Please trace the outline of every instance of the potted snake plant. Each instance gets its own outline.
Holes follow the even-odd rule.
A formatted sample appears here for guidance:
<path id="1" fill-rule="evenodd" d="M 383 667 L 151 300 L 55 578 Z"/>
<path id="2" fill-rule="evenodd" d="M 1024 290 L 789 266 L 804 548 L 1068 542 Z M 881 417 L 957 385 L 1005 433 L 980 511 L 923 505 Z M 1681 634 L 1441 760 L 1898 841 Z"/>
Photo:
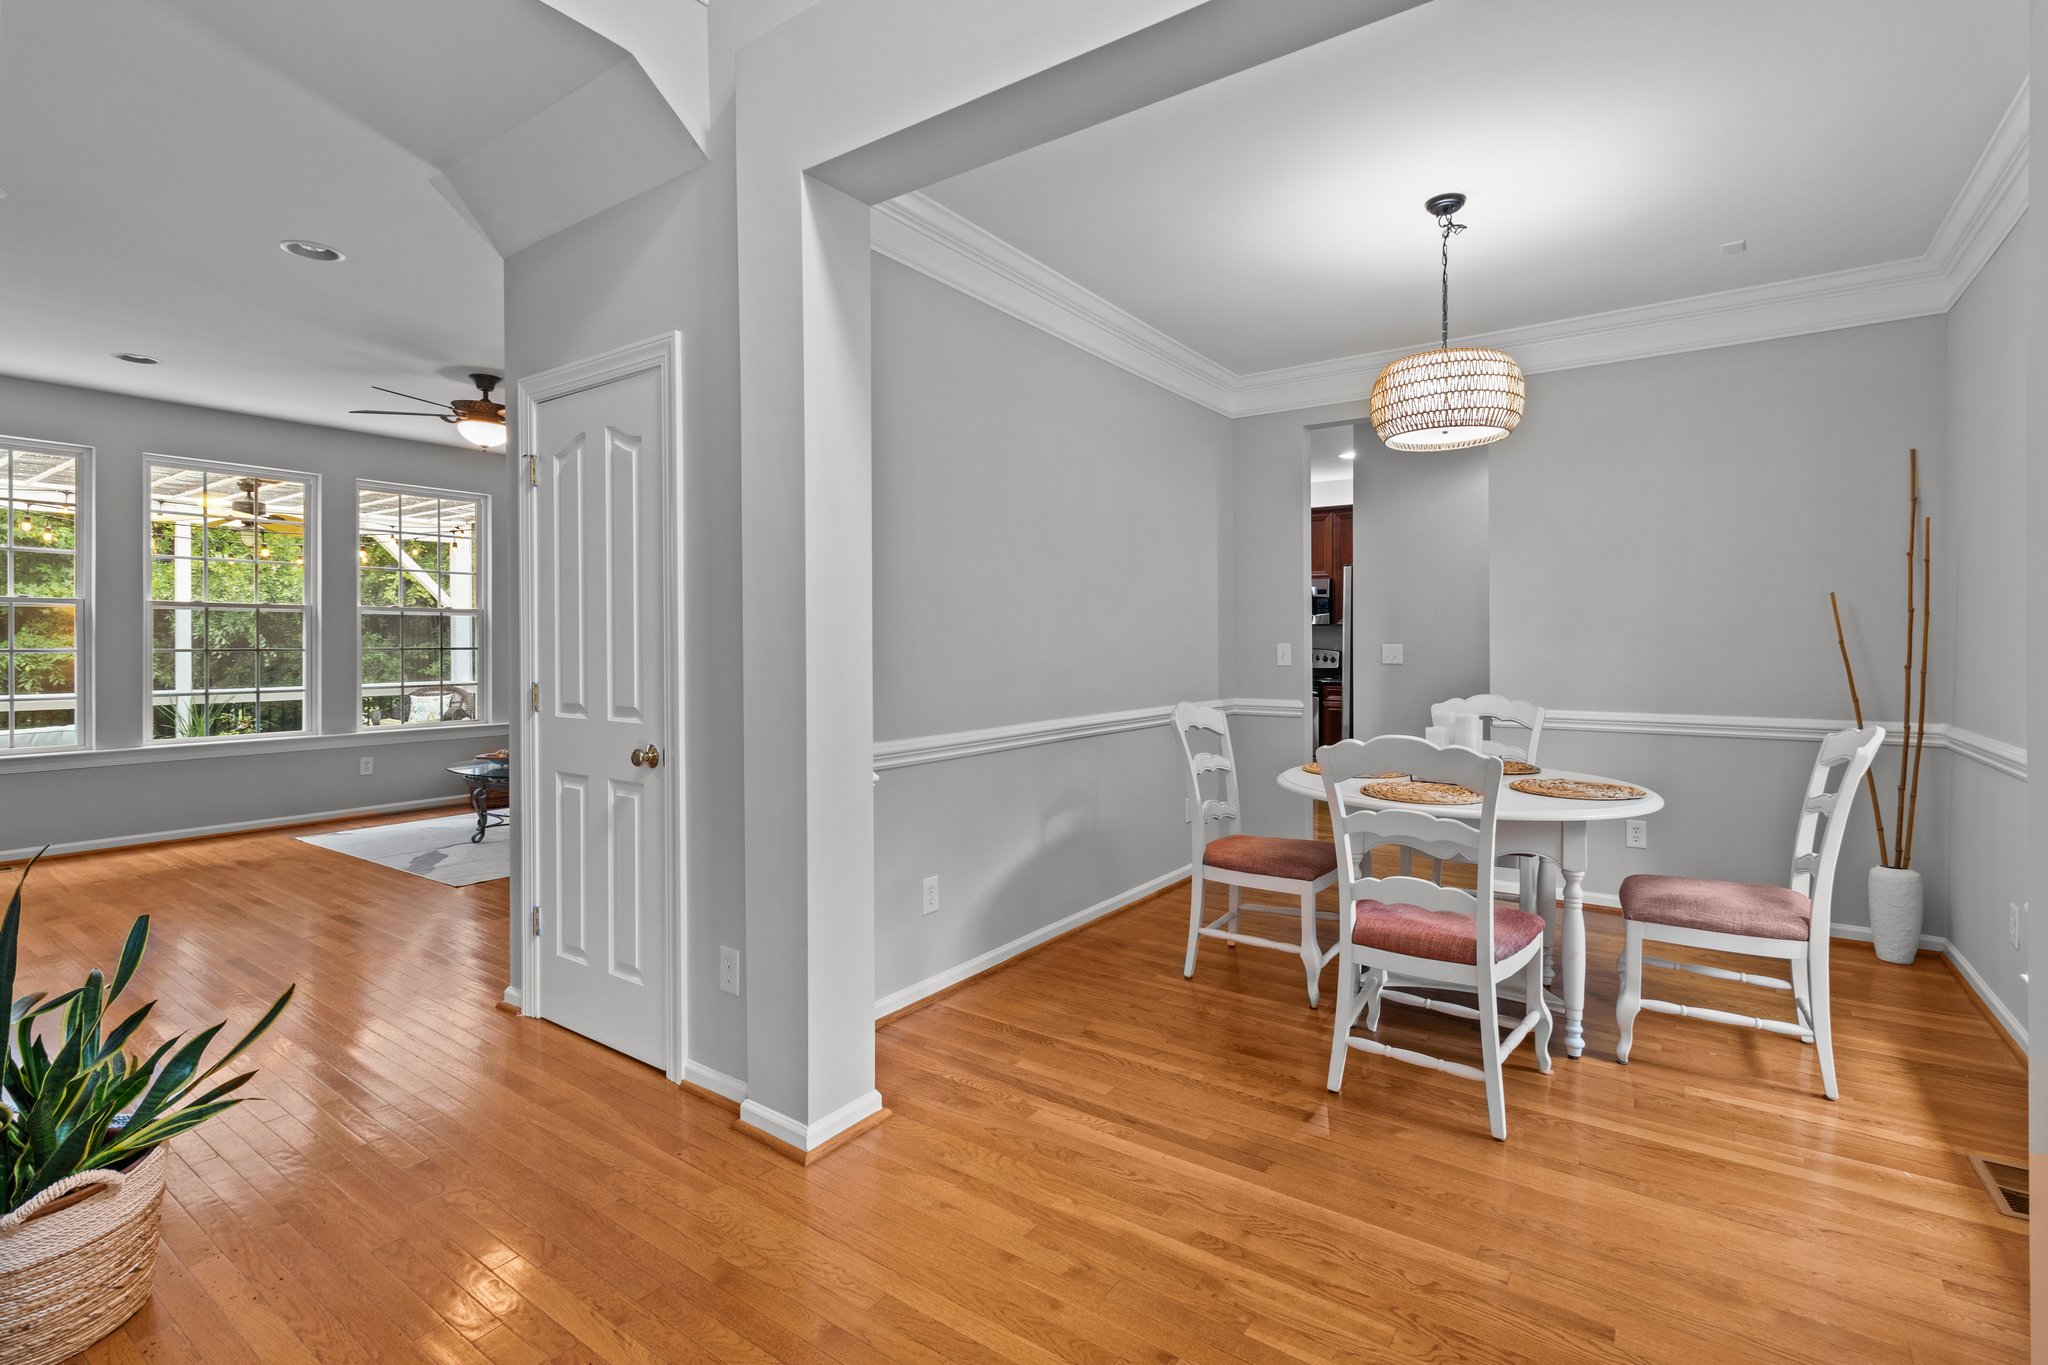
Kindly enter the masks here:
<path id="1" fill-rule="evenodd" d="M 276 1020 L 293 995 L 288 988 L 243 1037 L 208 1067 L 200 1068 L 224 1023 L 163 1041 L 145 1056 L 129 1049 L 155 1008 L 152 1000 L 113 1020 L 113 1007 L 130 983 L 146 949 L 150 919 L 138 916 L 126 938 L 111 983 L 95 968 L 81 986 L 53 996 L 39 991 L 14 998 L 23 890 L 33 859 L 17 883 L 0 926 L 0 1000 L 9 1006 L 9 1029 L 0 1056 L 0 1305 L 0 1360 L 27 1365 L 61 1360 L 110 1334 L 148 1299 L 156 1254 L 167 1140 L 241 1103 L 235 1094 L 255 1072 L 214 1080 Z"/>

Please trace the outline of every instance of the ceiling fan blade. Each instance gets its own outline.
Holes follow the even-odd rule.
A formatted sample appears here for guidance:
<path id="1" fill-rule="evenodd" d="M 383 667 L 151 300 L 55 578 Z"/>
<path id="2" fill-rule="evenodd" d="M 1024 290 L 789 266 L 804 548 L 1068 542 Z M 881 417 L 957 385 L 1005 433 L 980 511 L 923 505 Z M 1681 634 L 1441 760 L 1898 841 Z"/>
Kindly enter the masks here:
<path id="1" fill-rule="evenodd" d="M 450 406 L 447 402 L 440 400 L 432 400 L 409 394 L 382 386 L 373 385 L 369 386 L 378 391 L 390 393 L 395 396 L 404 397 L 409 400 L 444 408 Z"/>
<path id="2" fill-rule="evenodd" d="M 445 420 L 445 415 L 437 412 L 423 412 L 392 410 L 350 410 L 350 415 L 396 415 L 421 416 Z"/>

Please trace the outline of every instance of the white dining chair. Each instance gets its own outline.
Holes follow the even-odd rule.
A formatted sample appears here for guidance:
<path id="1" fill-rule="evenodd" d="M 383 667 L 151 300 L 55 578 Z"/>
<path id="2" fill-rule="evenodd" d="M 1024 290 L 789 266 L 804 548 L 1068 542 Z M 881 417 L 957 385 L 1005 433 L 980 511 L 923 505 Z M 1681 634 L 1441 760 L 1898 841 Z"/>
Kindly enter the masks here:
<path id="1" fill-rule="evenodd" d="M 1385 736 L 1327 746 L 1317 752 L 1336 845 L 1341 905 L 1349 918 L 1340 942 L 1338 998 L 1327 1085 L 1330 1092 L 1340 1091 L 1348 1054 L 1353 1049 L 1483 1082 L 1490 1130 L 1497 1140 L 1507 1137 L 1503 1063 L 1518 1045 L 1532 1037 L 1538 1070 L 1549 1073 L 1552 1021 L 1542 989 L 1544 919 L 1510 903 L 1497 903 L 1484 883 L 1495 860 L 1497 811 L 1503 766 L 1500 758 L 1409 736 Z M 1368 1031 L 1377 1033 L 1382 1006 L 1389 1001 L 1479 1022 L 1482 1062 L 1480 1068 L 1385 1044 L 1353 1033 L 1361 1013 Z M 1391 771 L 1468 787 L 1481 795 L 1477 818 L 1453 818 L 1422 807 L 1366 805 L 1343 790 L 1351 779 Z M 1474 865 L 1479 889 L 1472 892 L 1409 876 L 1374 877 L 1370 862 L 1373 848 L 1390 844 Z M 1502 1037 L 1497 987 L 1521 974 L 1524 1012 Z M 1407 985 L 1448 988 L 1476 996 L 1476 1006 L 1414 995 L 1389 987 L 1390 976 Z"/>
<path id="2" fill-rule="evenodd" d="M 1234 832 L 1241 824 L 1237 778 L 1226 716 L 1215 708 L 1184 702 L 1174 708 L 1172 719 L 1186 758 L 1193 832 L 1190 923 L 1183 976 L 1193 977 L 1200 941 L 1209 937 L 1229 944 L 1278 950 L 1298 956 L 1304 967 L 1310 1008 L 1318 1007 L 1320 975 L 1337 950 L 1319 947 L 1318 918 L 1335 918 L 1335 913 L 1316 909 L 1317 894 L 1337 881 L 1335 850 L 1320 840 L 1262 836 Z M 1241 903 L 1241 892 L 1247 888 L 1289 895 L 1298 900 L 1299 938 L 1292 942 L 1241 933 L 1240 913 L 1296 913 Z M 1229 910 L 1208 923 L 1204 923 L 1204 886 L 1210 880 L 1229 886 Z"/>
<path id="3" fill-rule="evenodd" d="M 1546 717 L 1546 709 L 1531 702 L 1495 694 L 1479 694 L 1474 696 L 1449 698 L 1431 708 L 1433 715 L 1444 711 L 1480 715 L 1485 731 L 1478 752 L 1535 764 Z M 1515 870 L 1522 908 L 1542 914 L 1548 923 L 1547 950 L 1554 965 L 1562 923 L 1556 904 L 1559 872 L 1556 860 L 1532 853 L 1519 853 L 1502 858 L 1501 866 Z"/>
<path id="4" fill-rule="evenodd" d="M 1459 714 L 1475 714 L 1481 717 L 1486 732 L 1478 751 L 1488 754 L 1535 763 L 1546 714 L 1545 709 L 1533 703 L 1496 694 L 1482 694 L 1461 698 L 1450 698 L 1431 708 L 1433 713 L 1446 709 Z"/>
<path id="5" fill-rule="evenodd" d="M 1624 879 L 1619 892 L 1625 923 L 1625 944 L 1620 965 L 1617 1061 L 1628 1063 L 1638 1014 L 1643 1010 L 1761 1030 L 1817 1044 L 1824 1093 L 1830 1101 L 1838 1098 L 1831 1028 L 1829 961 L 1832 889 L 1840 848 L 1859 785 L 1882 743 L 1885 730 L 1875 725 L 1833 732 L 1823 740 L 1800 806 L 1789 886 L 1769 886 L 1691 878 L 1637 874 Z M 1795 1020 L 1766 1019 L 1642 996 L 1645 965 L 1792 992 Z M 1653 941 L 1785 961 L 1790 979 L 1740 972 L 1712 965 L 1644 956 L 1644 945 Z"/>

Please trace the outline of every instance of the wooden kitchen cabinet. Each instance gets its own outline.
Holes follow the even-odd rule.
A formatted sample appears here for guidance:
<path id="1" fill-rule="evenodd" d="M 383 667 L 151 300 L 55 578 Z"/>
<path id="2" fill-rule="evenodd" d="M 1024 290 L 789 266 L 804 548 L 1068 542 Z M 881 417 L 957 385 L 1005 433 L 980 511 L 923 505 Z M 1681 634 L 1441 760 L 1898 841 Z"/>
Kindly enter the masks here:
<path id="1" fill-rule="evenodd" d="M 1342 741 L 1343 691 L 1341 684 L 1330 684 L 1321 688 L 1318 721 L 1319 745 L 1330 745 Z"/>
<path id="2" fill-rule="evenodd" d="M 1349 506 L 1310 509 L 1310 571 L 1312 579 L 1329 579 L 1331 594 L 1331 622 L 1336 623 L 1344 621 L 1343 570 L 1352 563 L 1352 510 Z"/>

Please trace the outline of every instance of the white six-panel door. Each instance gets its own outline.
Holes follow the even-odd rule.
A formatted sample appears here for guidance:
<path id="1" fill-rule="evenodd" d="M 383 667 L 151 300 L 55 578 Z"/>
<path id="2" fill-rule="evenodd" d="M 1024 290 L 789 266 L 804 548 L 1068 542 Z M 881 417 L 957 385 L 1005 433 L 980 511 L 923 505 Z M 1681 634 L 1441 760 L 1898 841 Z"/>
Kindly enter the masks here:
<path id="1" fill-rule="evenodd" d="M 673 462 L 666 369 L 653 366 L 529 402 L 527 424 L 530 571 L 522 614 L 531 632 L 525 653 L 539 687 L 522 762 L 532 806 L 518 813 L 529 849 L 531 1012 L 672 1073 L 677 1068 L 680 916 L 675 852 L 680 779 L 672 727 L 676 622 L 663 587 L 670 560 L 664 537 L 671 531 Z"/>

